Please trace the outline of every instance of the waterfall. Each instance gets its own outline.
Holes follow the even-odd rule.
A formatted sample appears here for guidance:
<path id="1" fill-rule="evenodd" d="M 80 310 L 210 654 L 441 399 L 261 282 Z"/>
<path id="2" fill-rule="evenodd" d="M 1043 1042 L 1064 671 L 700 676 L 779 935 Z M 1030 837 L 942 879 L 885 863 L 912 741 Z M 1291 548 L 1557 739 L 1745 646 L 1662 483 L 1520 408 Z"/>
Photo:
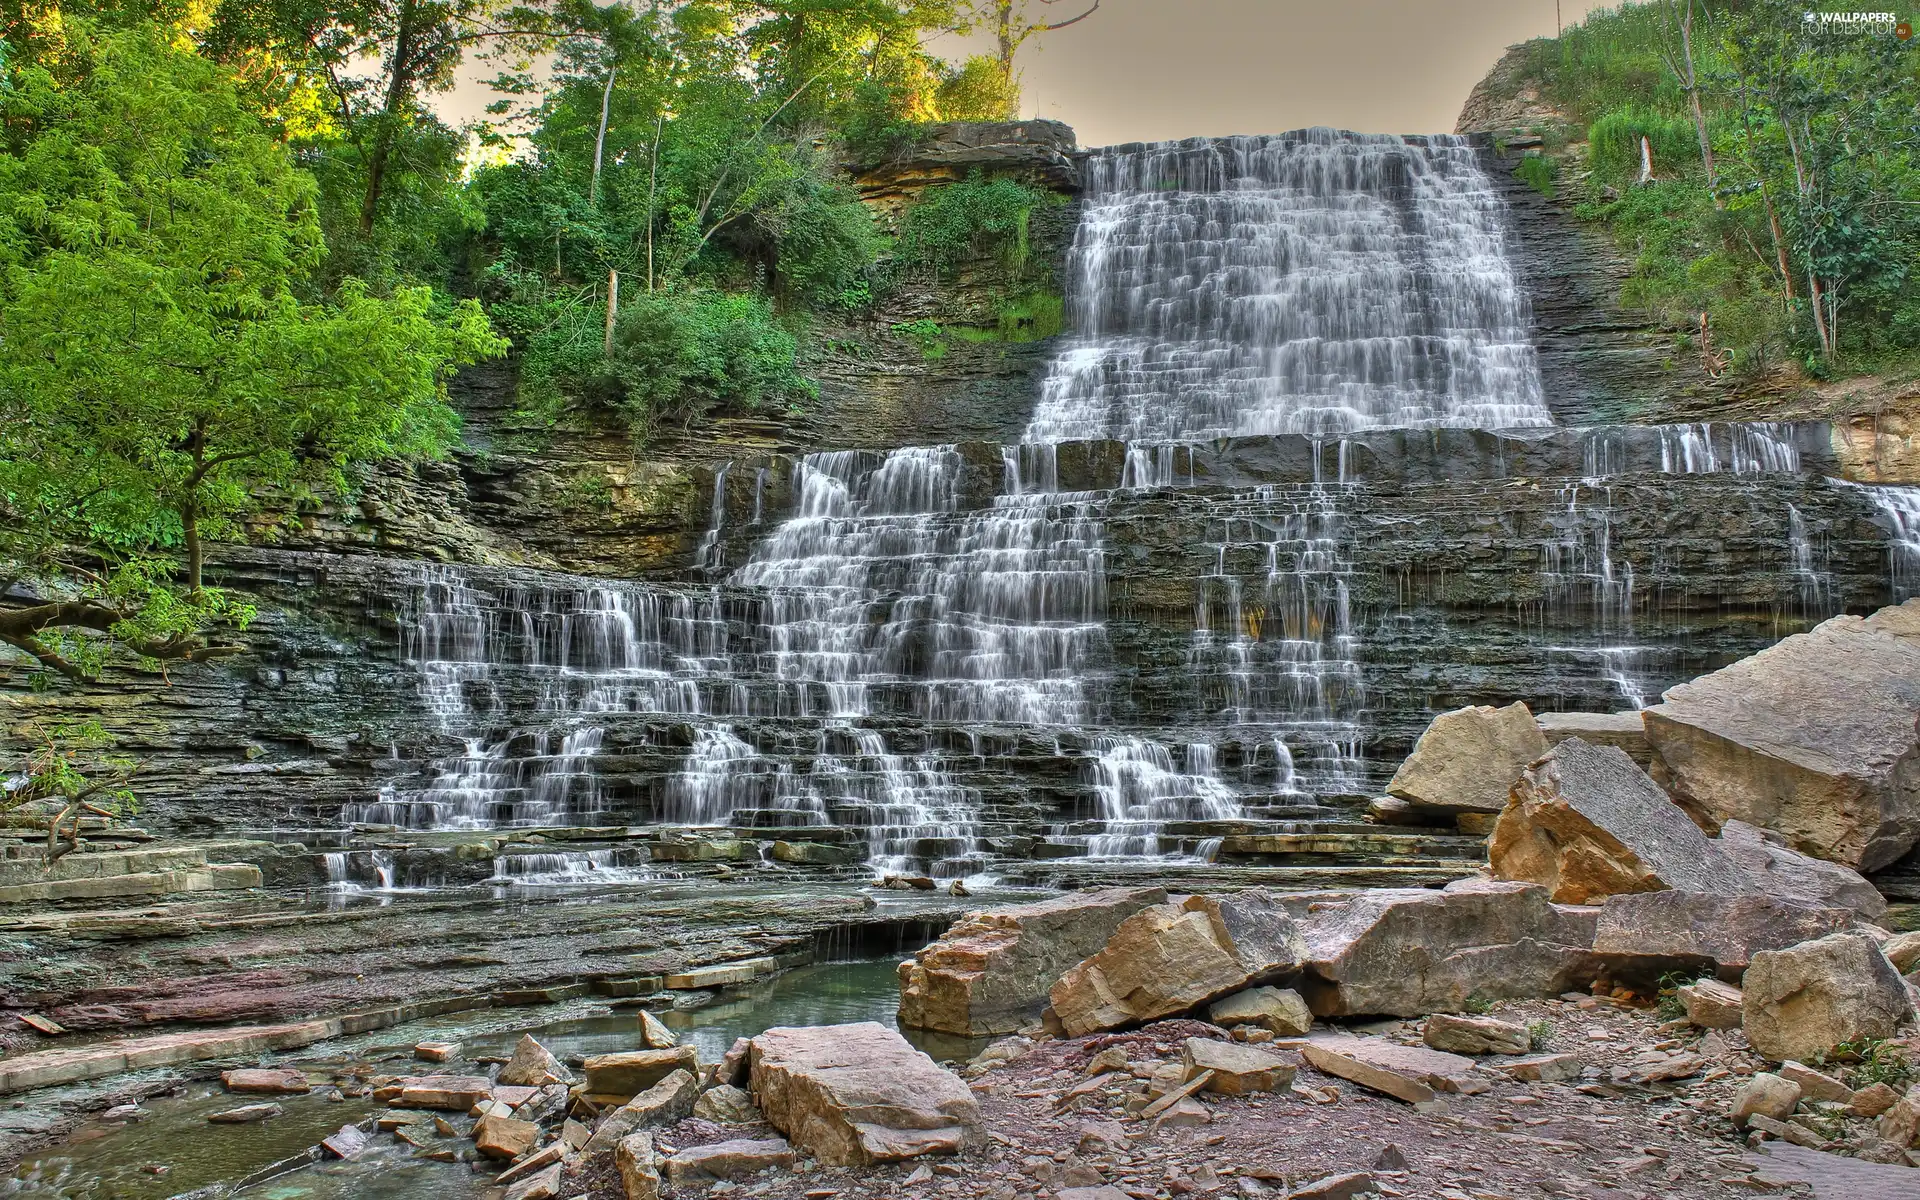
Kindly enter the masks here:
<path id="1" fill-rule="evenodd" d="M 1889 572 L 1894 601 L 1899 603 L 1920 594 L 1920 488 L 1891 486 L 1859 486 L 1877 509 L 1883 525 L 1891 535 L 1889 547 Z"/>
<path id="2" fill-rule="evenodd" d="M 1314 129 L 1281 135 L 1124 146 L 1092 153 L 1087 162 L 1085 210 L 1070 255 L 1070 312 L 1077 335 L 1053 364 L 1027 435 L 1038 442 L 1100 437 L 1159 443 L 1278 433 L 1337 434 L 1374 427 L 1451 425 L 1496 428 L 1552 424 L 1542 398 L 1526 303 L 1505 252 L 1504 207 L 1463 137 L 1408 139 Z"/>

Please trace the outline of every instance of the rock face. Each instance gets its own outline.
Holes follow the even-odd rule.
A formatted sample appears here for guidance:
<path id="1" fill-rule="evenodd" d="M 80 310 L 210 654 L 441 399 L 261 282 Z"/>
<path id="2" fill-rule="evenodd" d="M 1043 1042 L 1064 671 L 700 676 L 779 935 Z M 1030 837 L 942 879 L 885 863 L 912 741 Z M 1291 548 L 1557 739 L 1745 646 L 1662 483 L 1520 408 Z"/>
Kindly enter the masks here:
<path id="1" fill-rule="evenodd" d="M 1903 981 L 1872 940 L 1861 934 L 1837 934 L 1780 950 L 1755 953 L 1743 979 L 1742 1025 L 1755 1051 L 1772 1060 L 1814 1061 L 1842 1043 L 1891 1036 L 1899 1024 L 1912 1018 L 1913 1006 Z"/>
<path id="2" fill-rule="evenodd" d="M 1558 903 L 1587 904 L 1612 895 L 1665 889 L 1726 894 L 1747 890 L 1743 875 L 1621 748 L 1595 747 L 1576 737 L 1567 739 L 1522 772 L 1494 829 L 1488 853 L 1494 878 L 1541 883 Z"/>
<path id="3" fill-rule="evenodd" d="M 1503 707 L 1472 706 L 1437 715 L 1387 786 L 1388 793 L 1425 808 L 1452 812 L 1500 813 L 1506 804 L 1510 788 L 1526 766 L 1548 752 L 1548 743 L 1524 702 Z"/>
<path id="4" fill-rule="evenodd" d="M 1748 888 L 1757 893 L 1814 907 L 1847 908 L 1870 920 L 1886 912 L 1887 901 L 1873 885 L 1851 868 L 1799 853 L 1781 843 L 1781 835 L 1738 820 L 1728 820 L 1722 827 L 1717 848 L 1747 876 Z"/>
<path id="5" fill-rule="evenodd" d="M 1039 1017 L 1050 984 L 1069 968 L 1098 952 L 1125 920 L 1143 909 L 1166 901 L 1163 889 L 1098 889 L 1033 904 L 968 914 L 934 943 L 900 966 L 901 998 L 899 1017 L 901 1025 L 967 1036 L 991 1036 L 1014 1032 Z"/>
<path id="6" fill-rule="evenodd" d="M 1665 702 L 1646 711 L 1647 731 L 1668 771 L 1674 798 L 1706 824 L 1740 820 L 1781 833 L 1796 850 L 1865 871 L 1877 870 L 1904 855 L 1920 838 L 1920 639 L 1909 631 L 1920 606 L 1918 598 L 1869 618 L 1839 617 L 1702 678 L 1668 690 Z"/>
<path id="7" fill-rule="evenodd" d="M 1306 947 L 1298 925 L 1274 897 L 1259 888 L 1221 898 L 1196 896 L 1142 910 L 1122 923 L 1104 947 L 1096 954 L 1064 973 L 1048 992 L 1053 1011 L 1070 1036 L 1128 1025 L 1177 1013 L 1245 988 L 1251 982 L 1297 966 Z"/>
<path id="8" fill-rule="evenodd" d="M 929 1153 L 956 1153 L 979 1138 L 980 1112 L 970 1088 L 892 1031 L 875 1022 L 834 1026 L 771 1029 L 752 1040 L 750 1086 L 766 1119 L 799 1147 L 828 1165 L 855 1166 L 906 1159 Z"/>
<path id="9" fill-rule="evenodd" d="M 1461 1010 L 1469 998 L 1499 999 L 1553 995 L 1590 982 L 1598 968 L 1592 950 L 1596 913 L 1551 904 L 1545 887 L 1527 883 L 1466 880 L 1438 891 L 1398 889 L 1362 893 L 1346 903 L 1324 906 L 1306 921 L 1308 948 L 1300 990 L 1317 1016 L 1384 1014 L 1407 1016 Z"/>
<path id="10" fill-rule="evenodd" d="M 1757 952 L 1780 949 L 1847 930 L 1855 923 L 1852 911 L 1838 908 L 1811 908 L 1761 895 L 1720 896 L 1670 891 L 1609 897 L 1601 907 L 1592 948 L 1599 955 L 1696 960 L 1736 972 L 1745 968 Z"/>

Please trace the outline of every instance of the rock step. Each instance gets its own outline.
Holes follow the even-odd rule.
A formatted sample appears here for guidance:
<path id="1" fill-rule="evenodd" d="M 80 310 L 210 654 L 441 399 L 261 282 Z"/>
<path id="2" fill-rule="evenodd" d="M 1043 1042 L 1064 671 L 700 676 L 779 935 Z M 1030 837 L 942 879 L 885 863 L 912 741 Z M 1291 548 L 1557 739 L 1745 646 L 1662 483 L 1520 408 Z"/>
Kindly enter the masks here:
<path id="1" fill-rule="evenodd" d="M 1377 888 L 1433 888 L 1478 873 L 1468 864 L 1354 865 L 1244 865 L 1192 862 L 1080 858 L 1049 861 L 1044 864 L 998 863 L 1003 882 L 1033 883 L 1059 887 L 1142 886 L 1162 884 L 1176 890 L 1202 890 L 1213 887 L 1266 887 L 1281 891 L 1347 890 Z"/>

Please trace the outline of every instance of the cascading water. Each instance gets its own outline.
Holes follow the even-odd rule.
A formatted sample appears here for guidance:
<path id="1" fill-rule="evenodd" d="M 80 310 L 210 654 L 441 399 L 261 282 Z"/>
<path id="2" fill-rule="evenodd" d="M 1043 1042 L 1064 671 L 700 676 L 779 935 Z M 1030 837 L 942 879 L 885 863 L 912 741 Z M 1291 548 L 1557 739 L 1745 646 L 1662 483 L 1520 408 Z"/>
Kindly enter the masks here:
<path id="1" fill-rule="evenodd" d="M 1920 594 L 1920 487 L 1867 486 L 1860 488 L 1874 504 L 1891 536 L 1889 547 L 1889 570 L 1895 602 L 1902 602 Z"/>
<path id="2" fill-rule="evenodd" d="M 1073 339 L 1052 366 L 1027 437 L 1040 442 L 1103 436 L 1153 444 L 1280 432 L 1329 435 L 1382 426 L 1518 427 L 1550 424 L 1527 326 L 1527 306 L 1506 255 L 1503 206 L 1463 137 L 1408 139 L 1314 129 L 1281 135 L 1126 146 L 1094 152 L 1086 162 L 1086 206 L 1071 254 Z"/>

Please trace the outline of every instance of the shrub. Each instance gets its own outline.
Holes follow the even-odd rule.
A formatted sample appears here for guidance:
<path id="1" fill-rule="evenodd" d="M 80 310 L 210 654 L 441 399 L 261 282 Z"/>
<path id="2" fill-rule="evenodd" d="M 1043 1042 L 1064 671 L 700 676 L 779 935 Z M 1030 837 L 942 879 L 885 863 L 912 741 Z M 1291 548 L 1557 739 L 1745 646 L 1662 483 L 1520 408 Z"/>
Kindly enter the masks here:
<path id="1" fill-rule="evenodd" d="M 1028 232 L 1031 213 L 1036 207 L 1058 203 L 1060 199 L 1041 187 L 1010 178 L 985 179 L 977 171 L 965 181 L 932 188 L 907 214 L 902 224 L 896 258 L 904 265 L 923 267 L 941 275 L 951 270 L 962 256 L 997 245 L 1011 269 L 1024 270 L 1028 251 Z"/>
<path id="2" fill-rule="evenodd" d="M 797 338 L 778 323 L 765 300 L 755 295 L 694 290 L 645 294 L 630 303 L 624 303 L 615 328 L 612 353 L 598 371 L 595 390 L 644 438 L 670 422 L 684 426 L 721 409 L 756 411 L 816 397 L 817 387 L 796 372 Z"/>

